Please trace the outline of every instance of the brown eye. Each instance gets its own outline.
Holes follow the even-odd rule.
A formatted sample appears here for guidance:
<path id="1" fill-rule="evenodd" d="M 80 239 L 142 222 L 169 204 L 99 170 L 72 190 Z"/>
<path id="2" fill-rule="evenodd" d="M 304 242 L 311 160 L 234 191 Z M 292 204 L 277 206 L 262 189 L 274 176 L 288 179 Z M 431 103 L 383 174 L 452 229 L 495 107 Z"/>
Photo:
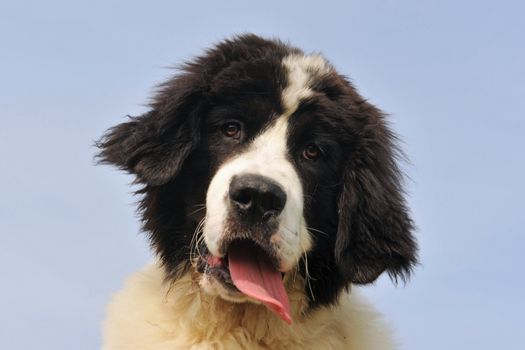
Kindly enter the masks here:
<path id="1" fill-rule="evenodd" d="M 224 124 L 221 129 L 222 132 L 226 137 L 239 139 L 241 130 L 241 126 L 239 123 L 235 122 L 229 122 L 225 124 Z"/>
<path id="2" fill-rule="evenodd" d="M 308 144 L 303 151 L 302 155 L 304 159 L 311 160 L 318 158 L 321 154 L 321 149 L 320 151 L 319 147 L 314 144 Z"/>

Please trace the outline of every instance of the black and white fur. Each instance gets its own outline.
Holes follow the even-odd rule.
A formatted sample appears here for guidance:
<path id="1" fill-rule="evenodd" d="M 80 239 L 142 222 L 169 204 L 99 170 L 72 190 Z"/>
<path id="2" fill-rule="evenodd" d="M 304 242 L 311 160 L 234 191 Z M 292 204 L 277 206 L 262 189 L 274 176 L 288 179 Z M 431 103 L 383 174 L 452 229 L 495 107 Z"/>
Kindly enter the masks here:
<path id="1" fill-rule="evenodd" d="M 105 328 L 105 349 L 257 349 L 390 349 L 394 346 L 388 331 L 373 310 L 361 301 L 350 285 L 371 283 L 385 270 L 394 280 L 407 278 L 416 261 L 416 245 L 412 235 L 413 226 L 402 195 L 401 175 L 396 162 L 395 137 L 386 124 L 384 114 L 358 94 L 352 85 L 319 54 L 310 55 L 277 40 L 267 40 L 254 35 L 243 35 L 222 42 L 201 56 L 183 66 L 180 73 L 160 86 L 148 112 L 110 129 L 99 142 L 101 162 L 114 164 L 136 176 L 136 182 L 142 184 L 140 209 L 144 228 L 159 259 L 132 278 L 111 304 Z M 283 276 L 292 308 L 294 323 L 289 327 L 262 306 L 230 287 L 224 280 L 198 267 L 204 255 L 224 258 L 232 241 L 249 238 L 266 250 Z M 245 222 L 237 214 L 230 195 L 232 182 L 243 176 L 253 176 L 273 184 L 284 192 L 285 203 L 267 220 Z M 237 133 L 232 136 L 224 131 L 232 125 Z"/>

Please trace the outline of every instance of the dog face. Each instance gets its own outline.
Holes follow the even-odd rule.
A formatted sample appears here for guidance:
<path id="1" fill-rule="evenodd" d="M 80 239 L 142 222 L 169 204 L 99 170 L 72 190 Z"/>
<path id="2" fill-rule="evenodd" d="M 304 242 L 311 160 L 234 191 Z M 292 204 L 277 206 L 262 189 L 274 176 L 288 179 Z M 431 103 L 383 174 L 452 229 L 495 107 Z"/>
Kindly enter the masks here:
<path id="1" fill-rule="evenodd" d="M 347 80 L 343 77 L 320 55 L 308 55 L 281 42 L 245 35 L 223 42 L 183 67 L 181 74 L 161 85 L 149 112 L 108 130 L 99 143 L 101 162 L 114 164 L 136 176 L 136 181 L 144 186 L 138 191 L 142 196 L 140 207 L 146 232 L 165 267 L 168 278 L 176 279 L 190 268 L 199 274 L 201 287 L 207 292 L 235 301 L 262 299 L 242 284 L 253 261 L 257 261 L 260 268 L 273 276 L 298 272 L 311 278 L 309 288 L 305 292 L 312 307 L 335 302 L 340 291 L 351 283 L 360 284 L 373 282 L 385 269 L 393 278 L 406 278 L 416 261 L 416 246 L 411 233 L 413 227 L 402 196 L 401 176 L 396 163 L 395 137 L 385 123 L 383 114 L 361 97 Z M 251 282 L 258 284 L 257 276 Z"/>

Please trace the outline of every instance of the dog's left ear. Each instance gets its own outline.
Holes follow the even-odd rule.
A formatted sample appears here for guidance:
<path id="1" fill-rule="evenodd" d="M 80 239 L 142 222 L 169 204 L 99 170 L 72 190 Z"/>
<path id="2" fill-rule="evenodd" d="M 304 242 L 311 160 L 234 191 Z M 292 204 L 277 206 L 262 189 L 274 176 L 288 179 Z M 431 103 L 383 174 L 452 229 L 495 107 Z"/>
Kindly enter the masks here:
<path id="1" fill-rule="evenodd" d="M 197 84 L 186 75 L 172 80 L 162 86 L 153 103 L 151 111 L 137 117 L 132 117 L 130 121 L 118 125 L 108 130 L 97 144 L 100 149 L 98 157 L 100 163 L 112 164 L 136 176 L 138 181 L 149 185 L 158 186 L 166 183 L 175 177 L 180 171 L 185 160 L 198 145 L 200 138 L 200 117 L 199 113 L 200 91 Z"/>
<path id="2" fill-rule="evenodd" d="M 387 271 L 393 280 L 406 279 L 417 261 L 416 252 L 416 244 L 412 235 L 413 227 L 403 196 L 401 174 L 396 162 L 395 138 L 385 124 L 381 112 L 365 102 L 367 106 L 357 119 L 362 128 L 355 148 L 346 161 L 338 204 L 339 217 L 335 250 L 335 259 L 340 272 L 348 282 L 359 284 L 372 283 L 382 272 Z"/>

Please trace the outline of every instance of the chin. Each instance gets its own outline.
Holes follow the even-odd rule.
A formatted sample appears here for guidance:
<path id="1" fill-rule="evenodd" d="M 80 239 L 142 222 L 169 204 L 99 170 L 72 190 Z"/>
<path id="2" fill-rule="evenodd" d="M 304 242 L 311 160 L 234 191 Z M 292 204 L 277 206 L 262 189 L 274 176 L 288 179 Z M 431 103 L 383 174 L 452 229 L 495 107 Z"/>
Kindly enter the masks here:
<path id="1" fill-rule="evenodd" d="M 144 230 L 155 254 L 154 261 L 131 277 L 110 303 L 104 328 L 104 349 L 394 349 L 395 340 L 389 328 L 376 311 L 359 296 L 357 286 L 372 283 L 384 272 L 395 281 L 407 280 L 417 262 L 413 225 L 403 195 L 402 175 L 398 167 L 396 137 L 382 112 L 359 94 L 346 77 L 342 75 L 320 54 L 308 54 L 288 44 L 251 35 L 241 35 L 220 43 L 183 65 L 177 74 L 159 86 L 148 111 L 108 130 L 98 142 L 100 163 L 111 164 L 134 175 L 140 197 L 139 208 Z"/>

